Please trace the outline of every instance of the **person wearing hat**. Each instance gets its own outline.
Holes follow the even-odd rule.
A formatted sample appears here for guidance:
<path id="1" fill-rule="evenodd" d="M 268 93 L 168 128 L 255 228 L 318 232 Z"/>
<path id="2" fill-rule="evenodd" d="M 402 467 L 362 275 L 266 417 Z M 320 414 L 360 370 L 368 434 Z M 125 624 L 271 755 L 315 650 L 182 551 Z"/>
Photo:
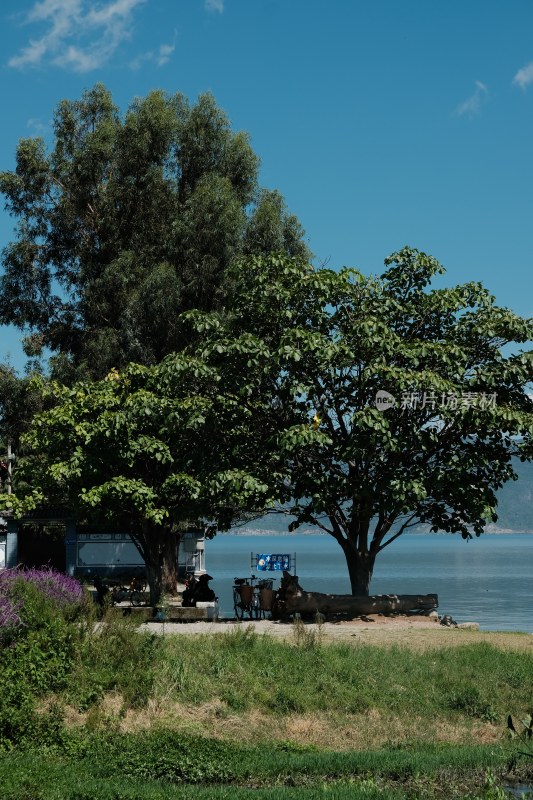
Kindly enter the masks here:
<path id="1" fill-rule="evenodd" d="M 210 602 L 215 600 L 215 592 L 208 586 L 209 581 L 213 580 L 212 576 L 204 572 L 198 579 L 194 596 L 195 603 L 198 602 Z"/>
<path id="2" fill-rule="evenodd" d="M 193 575 L 186 583 L 186 588 L 182 596 L 182 606 L 187 607 L 196 607 L 196 602 L 213 602 L 216 598 L 215 593 L 207 584 L 214 578 L 206 573 L 197 578 Z"/>

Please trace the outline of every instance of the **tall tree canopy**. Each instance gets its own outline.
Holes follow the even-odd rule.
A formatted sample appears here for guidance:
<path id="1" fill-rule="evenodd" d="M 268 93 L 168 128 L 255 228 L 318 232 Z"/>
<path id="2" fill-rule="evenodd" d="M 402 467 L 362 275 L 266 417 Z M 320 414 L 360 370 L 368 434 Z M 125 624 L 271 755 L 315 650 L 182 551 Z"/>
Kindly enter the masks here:
<path id="1" fill-rule="evenodd" d="M 180 522 L 206 516 L 226 528 L 242 511 L 264 509 L 273 501 L 296 517 L 293 527 L 310 522 L 332 535 L 345 553 L 353 594 L 367 595 L 377 555 L 416 522 L 470 538 L 496 519 L 496 490 L 514 475 L 512 458 L 533 459 L 533 412 L 526 390 L 533 376 L 533 352 L 502 353 L 505 344 L 532 341 L 533 324 L 496 304 L 494 298 L 477 282 L 446 289 L 431 289 L 431 279 L 443 269 L 434 258 L 407 247 L 386 260 L 387 269 L 380 278 L 366 277 L 354 270 L 313 269 L 307 262 L 282 255 L 244 257 L 235 269 L 230 313 L 191 311 L 179 320 L 196 334 L 185 351 L 151 367 L 131 365 L 100 382 L 53 389 L 52 407 L 38 415 L 24 442 L 30 451 L 23 470 L 29 481 L 9 500 L 16 512 L 44 499 L 65 500 L 72 506 L 129 531 L 146 558 L 154 597 L 175 579 L 170 556 Z"/>
<path id="2" fill-rule="evenodd" d="M 223 375 L 203 361 L 178 354 L 171 354 L 159 364 L 150 367 L 131 364 L 121 372 L 112 370 L 103 381 L 80 383 L 71 388 L 51 382 L 41 385 L 48 409 L 36 415 L 29 431 L 22 437 L 26 454 L 21 464 L 14 496 L 2 496 L 2 506 L 21 513 L 47 503 L 66 504 L 81 519 L 129 533 L 145 560 L 153 605 L 158 602 L 163 592 L 175 594 L 177 581 L 176 549 L 182 529 L 192 522 L 212 522 L 224 530 L 245 511 L 261 509 L 274 500 L 268 491 L 274 463 L 265 451 L 263 439 L 254 428 L 255 417 L 250 411 L 256 404 L 246 395 L 253 385 L 252 362 L 260 364 L 251 347 L 248 351 L 250 365 L 246 390 L 235 387 L 229 370 Z M 243 349 L 237 344 L 238 361 Z"/>
<path id="3" fill-rule="evenodd" d="M 27 351 L 33 356 L 45 347 L 51 349 L 53 373 L 70 384 L 75 378 L 99 378 L 131 361 L 146 364 L 157 363 L 169 352 L 179 350 L 183 343 L 177 319 L 181 312 L 193 308 L 208 310 L 221 308 L 227 289 L 226 270 L 239 254 L 281 251 L 293 256 L 308 256 L 300 223 L 288 213 L 280 193 L 257 188 L 258 160 L 245 133 L 233 133 L 228 120 L 209 93 L 201 96 L 192 107 L 182 94 L 168 96 L 159 90 L 133 102 L 122 118 L 105 86 L 97 85 L 76 101 L 61 101 L 54 117 L 54 147 L 48 153 L 42 138 L 22 139 L 18 145 L 15 171 L 0 173 L 0 190 L 6 195 L 6 207 L 18 222 L 16 239 L 3 252 L 4 273 L 0 280 L 0 323 L 13 324 L 29 332 Z"/>
<path id="4" fill-rule="evenodd" d="M 278 461 L 271 473 L 271 492 L 290 507 L 296 523 L 313 523 L 332 535 L 345 553 L 353 594 L 367 595 L 376 557 L 410 526 L 420 523 L 469 538 L 481 534 L 486 523 L 496 519 L 496 490 L 514 476 L 512 458 L 532 458 L 533 412 L 526 390 L 533 376 L 533 351 L 510 353 L 506 345 L 533 341 L 533 323 L 495 305 L 495 299 L 477 282 L 444 289 L 431 289 L 432 276 L 444 270 L 434 258 L 406 247 L 386 260 L 386 271 L 378 278 L 367 278 L 355 270 L 315 270 L 305 262 L 281 256 L 251 257 L 240 262 L 231 315 L 208 326 L 204 314 L 192 316 L 205 334 L 200 357 L 223 374 L 229 370 L 242 388 L 253 374 L 255 428 L 263 437 L 263 450 Z M 257 381 L 255 362 L 250 362 L 248 352 L 253 346 L 262 357 L 262 379 Z M 246 341 L 239 368 L 235 364 L 235 342 Z"/>

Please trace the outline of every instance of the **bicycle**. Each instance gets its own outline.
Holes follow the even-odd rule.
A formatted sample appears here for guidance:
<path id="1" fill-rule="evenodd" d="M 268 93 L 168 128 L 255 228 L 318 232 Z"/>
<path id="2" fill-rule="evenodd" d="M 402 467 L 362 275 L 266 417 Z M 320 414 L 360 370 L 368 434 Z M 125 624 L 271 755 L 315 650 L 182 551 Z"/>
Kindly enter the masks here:
<path id="1" fill-rule="evenodd" d="M 111 599 L 112 605 L 116 605 L 122 602 L 129 600 L 131 606 L 136 607 L 141 605 L 145 602 L 144 593 L 146 587 L 144 582 L 140 579 L 136 577 L 133 577 L 130 583 L 129 587 L 121 586 L 114 587 L 111 591 Z"/>
<path id="2" fill-rule="evenodd" d="M 240 622 L 247 613 L 250 619 L 259 620 L 266 617 L 266 611 L 271 611 L 272 599 L 272 592 L 273 580 L 261 580 L 255 585 L 256 578 L 253 574 L 250 579 L 246 578 L 234 578 L 233 595 L 235 616 Z"/>

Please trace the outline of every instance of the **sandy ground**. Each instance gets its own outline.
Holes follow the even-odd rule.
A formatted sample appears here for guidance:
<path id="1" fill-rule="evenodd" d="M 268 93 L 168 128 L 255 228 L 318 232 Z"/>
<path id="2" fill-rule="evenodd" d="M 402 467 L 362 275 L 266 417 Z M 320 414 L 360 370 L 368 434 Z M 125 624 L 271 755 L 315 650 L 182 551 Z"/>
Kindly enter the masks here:
<path id="1" fill-rule="evenodd" d="M 318 625 L 309 623 L 304 625 L 305 632 L 313 632 L 325 642 L 343 641 L 374 644 L 385 646 L 406 645 L 415 649 L 464 645 L 476 642 L 486 642 L 499 647 L 533 651 L 533 633 L 484 632 L 468 627 L 449 628 L 441 625 L 435 620 L 417 617 L 397 617 L 393 619 L 379 616 L 367 617 L 367 621 L 359 620 Z M 223 634 L 239 629 L 251 628 L 257 633 L 294 641 L 296 637 L 295 626 L 290 623 L 271 622 L 267 620 L 238 622 L 229 620 L 214 622 L 157 623 L 153 622 L 144 623 L 141 628 L 161 635 L 204 635 Z"/>

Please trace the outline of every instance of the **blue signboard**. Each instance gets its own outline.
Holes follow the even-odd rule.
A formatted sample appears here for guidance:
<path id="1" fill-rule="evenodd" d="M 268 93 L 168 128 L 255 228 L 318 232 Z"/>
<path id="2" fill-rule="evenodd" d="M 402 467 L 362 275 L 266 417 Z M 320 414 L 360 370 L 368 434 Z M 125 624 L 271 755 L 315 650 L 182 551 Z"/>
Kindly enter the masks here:
<path id="1" fill-rule="evenodd" d="M 257 570 L 262 571 L 291 571 L 291 554 L 257 554 Z"/>

